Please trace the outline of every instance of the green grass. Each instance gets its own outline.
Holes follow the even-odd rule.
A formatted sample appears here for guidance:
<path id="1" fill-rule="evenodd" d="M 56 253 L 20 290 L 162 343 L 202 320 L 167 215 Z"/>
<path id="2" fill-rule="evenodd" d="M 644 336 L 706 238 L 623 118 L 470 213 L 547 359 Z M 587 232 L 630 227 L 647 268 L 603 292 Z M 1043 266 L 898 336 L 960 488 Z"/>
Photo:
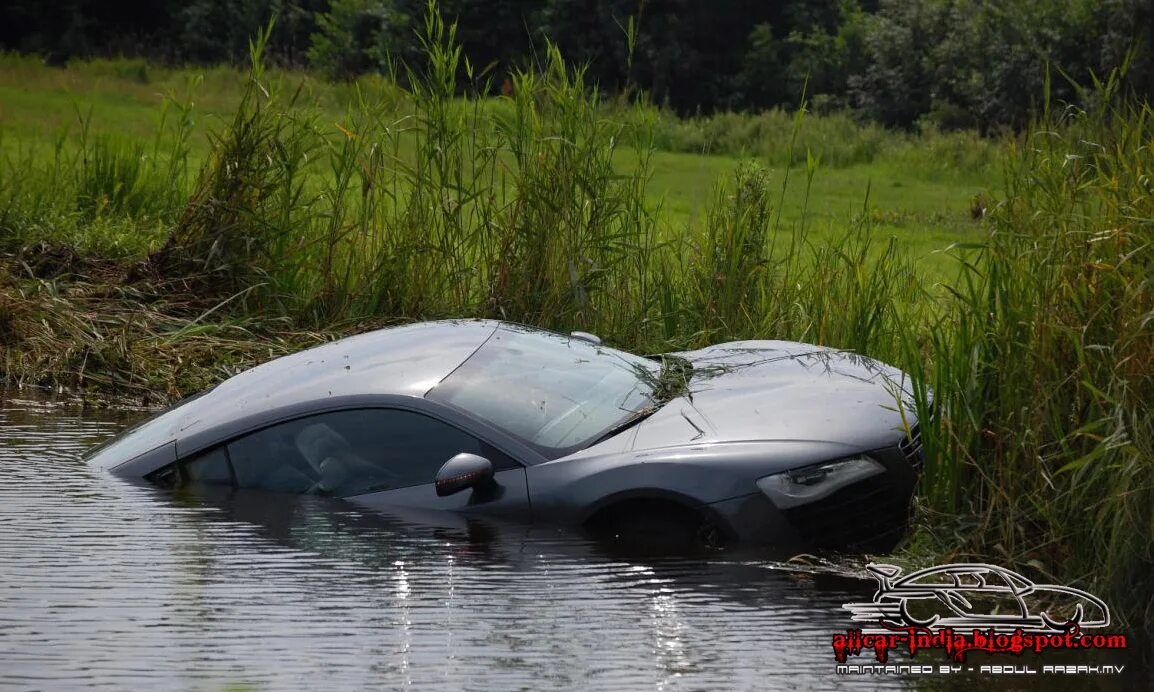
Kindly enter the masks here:
<path id="1" fill-rule="evenodd" d="M 0 57 L 0 155 L 21 160 L 34 167 L 48 167 L 56 150 L 75 156 L 86 129 L 89 140 L 107 142 L 125 151 L 139 146 L 144 157 L 168 151 L 178 117 L 188 120 L 186 166 L 194 174 L 212 151 L 210 133 L 224 129 L 241 100 L 248 76 L 229 68 L 185 70 L 157 68 L 134 60 L 77 62 L 66 68 L 50 68 L 31 58 L 8 55 Z M 788 226 L 805 220 L 814 243 L 826 242 L 867 206 L 873 222 L 872 230 L 879 238 L 896 237 L 900 246 L 920 258 L 928 281 L 949 280 L 954 266 L 940 252 L 954 242 L 967 242 L 983 232 L 970 215 L 976 195 L 988 196 L 1000 183 L 1000 169 L 985 159 L 976 167 L 929 172 L 923 166 L 907 164 L 911 149 L 930 145 L 942 136 L 929 134 L 921 142 L 902 135 L 885 135 L 843 119 L 828 124 L 815 115 L 801 122 L 802 132 L 850 127 L 846 140 L 869 133 L 872 160 L 820 166 L 809 194 L 817 203 L 805 204 L 805 185 L 788 186 L 780 218 Z M 658 149 L 648 152 L 650 180 L 646 188 L 647 201 L 658 210 L 660 231 L 669 237 L 701 223 L 717 182 L 728 177 L 747 157 L 765 164 L 778 185 L 790 158 L 785 145 L 768 146 L 761 139 L 790 137 L 778 124 L 775 131 L 746 129 L 723 144 L 729 154 L 706 154 Z M 354 85 L 329 85 L 307 74 L 272 71 L 264 76 L 271 90 L 284 94 L 302 88 L 301 112 L 310 109 L 318 127 L 332 136 L 357 104 L 357 88 L 367 99 L 398 104 L 398 120 L 404 106 L 395 85 L 379 78 L 367 78 Z M 63 218 L 55 224 L 38 224 L 35 233 L 82 248 L 93 241 L 112 244 L 121 251 L 143 253 L 160 241 L 155 225 L 137 229 L 110 240 L 107 233 L 92 233 L 91 224 L 80 229 Z M 629 150 L 618 150 L 613 163 L 622 174 L 636 170 L 636 156 Z M 653 112 L 658 128 L 669 128 L 669 115 Z M 718 116 L 735 127 L 750 116 Z M 805 164 L 805 150 L 798 144 L 795 164 Z M 751 156 L 737 155 L 737 141 L 744 142 Z M 685 150 L 687 143 L 671 139 L 664 145 Z M 191 181 L 164 178 L 168 185 L 191 185 Z M 411 158 L 412 141 L 398 143 Z M 178 114 L 177 103 L 188 110 Z"/>
<path id="2" fill-rule="evenodd" d="M 880 238 L 896 237 L 900 247 L 918 259 L 929 280 L 949 280 L 955 275 L 957 263 L 942 252 L 953 243 L 976 241 L 988 231 L 972 217 L 975 197 L 989 197 L 1000 184 L 1001 173 L 975 174 L 964 180 L 936 181 L 905 170 L 897 164 L 884 161 L 832 169 L 820 168 L 807 195 L 806 185 L 796 184 L 787 187 L 780 216 L 787 226 L 805 221 L 814 232 L 813 242 L 822 242 L 868 208 L 872 224 L 871 232 Z M 730 176 L 743 159 L 716 155 L 710 156 L 659 151 L 653 154 L 650 194 L 660 202 L 664 220 L 673 229 L 700 224 L 712 200 L 714 182 Z M 762 160 L 770 169 L 772 182 L 780 186 L 786 167 Z"/>

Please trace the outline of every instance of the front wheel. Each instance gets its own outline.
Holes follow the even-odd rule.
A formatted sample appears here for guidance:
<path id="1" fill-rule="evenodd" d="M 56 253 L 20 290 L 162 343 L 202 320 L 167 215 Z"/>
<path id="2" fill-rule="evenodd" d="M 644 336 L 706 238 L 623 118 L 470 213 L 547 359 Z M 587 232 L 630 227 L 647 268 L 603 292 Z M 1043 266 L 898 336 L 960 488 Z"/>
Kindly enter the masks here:
<path id="1" fill-rule="evenodd" d="M 664 503 L 656 503 L 665 506 L 627 506 L 605 513 L 591 521 L 588 526 L 593 535 L 615 549 L 635 554 L 658 555 L 695 553 L 718 549 L 724 546 L 724 534 L 716 525 L 704 520 L 689 509 Z"/>

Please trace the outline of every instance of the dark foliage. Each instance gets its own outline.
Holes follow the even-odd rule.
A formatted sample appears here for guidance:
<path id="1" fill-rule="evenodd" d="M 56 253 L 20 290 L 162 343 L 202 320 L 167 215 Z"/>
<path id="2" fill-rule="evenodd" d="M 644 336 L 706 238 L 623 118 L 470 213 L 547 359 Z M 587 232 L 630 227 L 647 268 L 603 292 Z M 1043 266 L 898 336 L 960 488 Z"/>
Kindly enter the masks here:
<path id="1" fill-rule="evenodd" d="M 683 115 L 725 109 L 751 110 L 800 104 L 804 92 L 812 109 L 854 108 L 864 116 L 893 126 L 908 127 L 927 123 L 943 128 L 1022 128 L 1031 117 L 1048 69 L 1084 84 L 1131 59 L 1127 86 L 1143 98 L 1154 91 L 1154 0 L 1025 0 L 1011 3 L 982 0 L 718 0 L 708 3 L 685 0 L 438 0 L 440 14 L 456 24 L 469 67 L 459 74 L 494 93 L 509 88 L 511 71 L 540 63 L 546 37 L 557 44 L 570 61 L 587 65 L 587 76 L 604 91 L 631 95 L 641 91 Z M 12 0 L 0 6 L 0 48 L 42 54 L 51 64 L 93 55 L 131 55 L 178 63 L 245 62 L 249 38 L 276 16 L 267 56 L 281 65 L 310 66 L 337 80 L 404 64 L 421 71 L 423 52 L 419 37 L 427 0 L 125 0 Z M 1078 94 L 1065 78 L 1054 79 L 1054 97 L 1076 102 Z"/>

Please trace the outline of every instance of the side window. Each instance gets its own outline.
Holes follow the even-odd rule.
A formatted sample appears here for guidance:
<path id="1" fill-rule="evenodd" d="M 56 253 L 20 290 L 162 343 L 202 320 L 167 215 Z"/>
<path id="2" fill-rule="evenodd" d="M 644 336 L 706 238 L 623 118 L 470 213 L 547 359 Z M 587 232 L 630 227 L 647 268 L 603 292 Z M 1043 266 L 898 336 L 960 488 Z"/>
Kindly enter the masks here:
<path id="1" fill-rule="evenodd" d="M 215 485 L 232 485 L 233 479 L 228 457 L 223 447 L 219 447 L 186 460 L 168 465 L 147 476 L 150 481 L 162 487 L 171 489 L 185 483 Z"/>
<path id="2" fill-rule="evenodd" d="M 516 462 L 462 431 L 425 415 L 407 411 L 382 409 L 361 409 L 334 412 L 293 420 L 258 431 L 228 444 L 228 450 L 238 486 L 284 492 L 311 493 L 345 496 L 432 483 L 437 470 L 454 455 L 466 452 L 488 457 L 497 471 L 517 467 Z"/>
<path id="3" fill-rule="evenodd" d="M 230 485 L 232 481 L 232 476 L 227 455 L 222 446 L 182 463 L 182 474 L 185 482 L 215 485 Z"/>

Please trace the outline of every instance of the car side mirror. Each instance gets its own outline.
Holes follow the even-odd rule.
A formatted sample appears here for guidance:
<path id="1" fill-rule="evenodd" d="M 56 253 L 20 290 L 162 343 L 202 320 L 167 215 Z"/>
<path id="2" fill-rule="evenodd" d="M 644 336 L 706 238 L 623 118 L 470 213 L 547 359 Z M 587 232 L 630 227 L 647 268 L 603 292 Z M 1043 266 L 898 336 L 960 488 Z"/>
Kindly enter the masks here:
<path id="1" fill-rule="evenodd" d="M 466 453 L 460 453 L 449 460 L 440 468 L 435 477 L 435 486 L 437 495 L 442 497 L 454 494 L 468 488 L 483 486 L 492 482 L 494 474 L 493 466 L 489 460 L 476 454 Z"/>

